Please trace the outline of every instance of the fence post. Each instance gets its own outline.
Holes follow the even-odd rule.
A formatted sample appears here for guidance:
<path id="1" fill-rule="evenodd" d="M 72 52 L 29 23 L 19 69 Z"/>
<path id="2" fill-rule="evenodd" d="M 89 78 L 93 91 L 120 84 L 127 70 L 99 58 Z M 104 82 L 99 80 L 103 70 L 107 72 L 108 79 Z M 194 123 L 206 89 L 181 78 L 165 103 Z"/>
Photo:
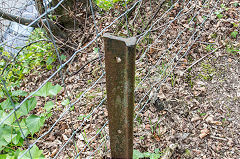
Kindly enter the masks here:
<path id="1" fill-rule="evenodd" d="M 119 158 L 124 159 L 132 158 L 133 154 L 133 122 L 134 100 L 135 62 L 136 38 L 122 38 L 114 36 L 108 33 L 103 35 L 104 40 L 105 54 L 105 61 L 107 93 L 107 106 L 109 122 L 110 145 L 111 149 L 111 156 L 115 159 Z"/>

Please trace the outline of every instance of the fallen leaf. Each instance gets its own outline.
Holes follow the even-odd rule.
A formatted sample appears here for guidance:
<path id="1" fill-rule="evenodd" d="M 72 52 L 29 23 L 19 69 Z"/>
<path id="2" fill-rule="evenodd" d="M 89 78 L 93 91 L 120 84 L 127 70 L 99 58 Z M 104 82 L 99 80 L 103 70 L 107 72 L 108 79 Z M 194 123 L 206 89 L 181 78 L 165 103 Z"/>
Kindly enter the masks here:
<path id="1" fill-rule="evenodd" d="M 219 126 L 222 125 L 222 122 L 218 121 L 213 121 L 212 124 L 219 125 Z"/>
<path id="2" fill-rule="evenodd" d="M 55 136 L 52 134 L 50 134 L 48 138 L 45 140 L 54 141 L 55 140 Z"/>
<path id="3" fill-rule="evenodd" d="M 151 126 L 148 124 L 146 124 L 145 127 L 146 130 L 151 130 Z"/>
<path id="4" fill-rule="evenodd" d="M 237 92 L 237 97 L 240 97 L 240 89 L 238 89 Z"/>
<path id="5" fill-rule="evenodd" d="M 197 18 L 198 19 L 201 24 L 204 20 L 202 17 L 203 16 L 198 15 Z"/>
<path id="6" fill-rule="evenodd" d="M 160 137 L 155 133 L 153 135 L 155 139 L 155 140 L 159 142 L 160 141 Z"/>
<path id="7" fill-rule="evenodd" d="M 210 132 L 206 127 L 205 129 L 201 130 L 201 134 L 199 136 L 201 139 L 207 136 Z"/>
<path id="8" fill-rule="evenodd" d="M 197 154 L 200 155 L 201 153 L 201 151 L 196 149 L 193 149 L 192 151 Z"/>
<path id="9" fill-rule="evenodd" d="M 84 141 L 84 138 L 82 134 L 78 135 L 77 137 L 80 141 Z"/>
<path id="10" fill-rule="evenodd" d="M 214 120 L 212 115 L 211 115 L 209 116 L 205 119 L 207 121 L 205 122 L 212 123 Z"/>
<path id="11" fill-rule="evenodd" d="M 196 89 L 200 91 L 202 92 L 206 92 L 206 87 L 200 87 Z"/>
<path id="12" fill-rule="evenodd" d="M 54 157 L 58 151 L 57 147 L 52 153 L 50 156 L 50 157 Z"/>
<path id="13" fill-rule="evenodd" d="M 68 137 L 66 135 L 62 134 L 63 139 L 66 141 L 68 140 Z"/>
<path id="14" fill-rule="evenodd" d="M 201 119 L 199 116 L 194 116 L 191 120 L 191 122 L 193 122 L 197 121 Z"/>

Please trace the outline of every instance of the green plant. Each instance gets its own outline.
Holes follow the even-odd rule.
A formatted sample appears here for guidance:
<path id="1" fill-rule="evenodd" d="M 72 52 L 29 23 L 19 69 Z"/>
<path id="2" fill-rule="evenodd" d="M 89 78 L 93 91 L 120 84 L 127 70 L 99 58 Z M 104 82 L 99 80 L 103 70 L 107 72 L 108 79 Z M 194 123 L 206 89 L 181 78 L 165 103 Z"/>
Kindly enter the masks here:
<path id="1" fill-rule="evenodd" d="M 158 120 L 154 125 L 151 121 L 151 119 L 149 116 L 149 122 L 151 129 L 152 134 L 156 134 L 154 133 L 157 132 L 157 127 L 159 123 L 160 126 L 159 122 L 160 120 L 160 116 Z M 160 127 L 159 125 L 159 130 L 158 135 L 160 135 Z"/>
<path id="2" fill-rule="evenodd" d="M 53 86 L 49 81 L 45 86 L 40 89 L 33 97 L 25 101 L 21 106 L 16 112 L 17 120 L 14 113 L 0 126 L 0 149 L 1 153 L 0 158 L 16 158 L 24 152 L 19 150 L 25 148 L 24 137 L 33 138 L 36 133 L 43 127 L 44 123 L 51 115 L 50 111 L 55 105 L 53 101 L 45 102 L 44 112 L 38 115 L 31 114 L 31 111 L 34 110 L 37 104 L 37 100 L 35 96 L 41 96 L 46 98 L 48 96 L 52 97 L 57 95 L 61 91 L 62 87 L 58 85 Z M 8 112 L 12 111 L 14 107 L 10 101 L 10 99 L 5 97 L 6 98 L 0 105 L 0 120 L 2 121 L 8 114 Z M 19 100 L 28 94 L 23 91 L 19 90 L 11 92 L 12 100 L 13 98 L 14 105 L 18 105 Z M 44 158 L 42 151 L 38 149 L 38 148 L 35 144 L 30 151 L 33 158 Z M 25 153 L 24 158 L 30 158 L 29 153 Z"/>
<path id="3" fill-rule="evenodd" d="M 207 115 L 205 114 L 207 113 L 201 113 L 198 115 L 203 116 Z"/>
<path id="4" fill-rule="evenodd" d="M 174 73 L 171 73 L 170 77 L 171 75 L 171 83 L 172 87 L 174 87 L 177 79 L 177 77 L 175 77 Z"/>
<path id="5" fill-rule="evenodd" d="M 221 4 L 221 8 L 227 11 L 230 9 L 226 7 L 225 4 Z"/>
<path id="6" fill-rule="evenodd" d="M 7 90 L 12 90 L 8 92 L 13 100 L 13 104 L 16 105 L 29 93 L 21 90 L 18 90 L 25 77 L 26 76 L 31 73 L 37 73 L 37 71 L 44 69 L 52 69 L 53 67 L 52 63 L 55 62 L 56 58 L 54 52 L 52 43 L 49 43 L 44 34 L 43 30 L 39 29 L 35 29 L 32 33 L 26 46 L 18 52 L 15 59 L 11 62 L 2 59 L 0 62 L 0 72 L 5 83 Z M 50 110 L 54 107 L 54 103 L 51 101 L 46 102 L 46 96 L 55 96 L 62 88 L 58 85 L 54 86 L 50 83 L 48 83 L 41 89 L 34 96 L 45 96 L 45 101 L 44 112 L 38 116 L 33 114 L 28 114 L 37 106 L 37 101 L 35 97 L 30 98 L 23 103 L 18 111 L 16 111 L 16 116 L 18 119 L 16 121 L 15 114 L 11 115 L 0 127 L 0 131 L 1 135 L 0 140 L 0 148 L 1 154 L 0 158 L 16 158 L 24 152 L 19 150 L 25 146 L 24 141 L 24 137 L 31 138 L 40 130 L 44 123 L 47 118 L 51 117 Z M 0 85 L 0 98 L 4 100 L 0 104 L 0 120 L 3 120 L 14 107 L 8 97 L 3 85 Z M 43 158 L 42 151 L 38 149 L 36 145 L 30 150 L 33 158 Z M 3 57 L 4 56 L 11 60 L 11 55 L 5 51 L 1 48 Z M 26 153 L 25 158 L 30 158 L 29 153 Z M 19 124 L 22 129 L 19 128 Z"/>
<path id="7" fill-rule="evenodd" d="M 218 18 L 221 19 L 223 16 L 222 11 L 216 11 L 215 13 Z"/>
<path id="8" fill-rule="evenodd" d="M 98 6 L 99 7 L 105 10 L 107 10 L 111 9 L 114 5 L 115 3 L 119 2 L 123 2 L 123 5 L 125 5 L 125 0 L 95 0 L 95 2 Z M 127 0 L 128 3 L 130 0 Z"/>
<path id="9" fill-rule="evenodd" d="M 239 31 L 234 31 L 232 32 L 231 33 L 231 37 L 236 38 L 239 33 L 237 32 Z"/>
<path id="10" fill-rule="evenodd" d="M 226 47 L 226 51 L 229 53 L 234 54 L 237 55 L 235 54 L 240 54 L 240 48 L 236 48 L 230 45 L 227 45 Z"/>
<path id="11" fill-rule="evenodd" d="M 238 23 L 234 23 L 233 21 L 232 25 L 233 23 L 233 27 L 237 28 L 239 25 Z"/>
<path id="12" fill-rule="evenodd" d="M 35 29 L 31 35 L 28 43 L 27 47 L 26 47 L 20 51 L 18 55 L 14 61 L 16 61 L 10 63 L 2 59 L 0 61 L 0 73 L 6 82 L 6 87 L 7 85 L 8 90 L 15 90 L 19 88 L 25 76 L 26 76 L 30 73 L 35 73 L 39 70 L 44 69 L 52 69 L 53 67 L 52 63 L 56 61 L 56 56 L 54 53 L 53 47 L 52 43 L 47 42 L 46 38 L 43 31 L 39 29 Z M 3 50 L 2 55 L 10 59 L 11 59 L 11 55 L 7 52 Z M 3 96 L 3 88 L 1 84 L 0 86 L 0 98 L 4 97 Z"/>
<path id="13" fill-rule="evenodd" d="M 209 64 L 203 62 L 201 63 L 201 67 L 202 71 L 201 74 L 198 75 L 198 77 L 203 79 L 204 80 L 212 80 L 213 75 L 217 74 L 216 73 L 214 68 L 211 68 L 213 67 Z"/>
<path id="14" fill-rule="evenodd" d="M 159 149 L 155 149 L 154 153 L 149 152 L 145 152 L 143 153 L 138 150 L 133 150 L 133 159 L 147 158 L 154 159 L 159 159 L 160 158 L 162 154 Z"/>
<path id="15" fill-rule="evenodd" d="M 193 82 L 192 78 L 193 78 L 190 72 L 191 72 L 191 67 L 187 72 L 186 80 L 188 84 L 192 89 L 193 87 Z"/>
<path id="16" fill-rule="evenodd" d="M 188 149 L 186 149 L 184 155 L 184 156 L 189 157 L 191 157 L 191 151 Z"/>
<path id="17" fill-rule="evenodd" d="M 238 1 L 237 3 L 236 1 L 233 5 L 236 7 L 240 6 L 239 5 Z"/>
<path id="18" fill-rule="evenodd" d="M 210 52 L 214 50 L 215 50 L 215 49 L 212 44 L 208 44 L 210 45 L 207 45 L 205 49 L 206 49 L 206 51 Z"/>
<path id="19" fill-rule="evenodd" d="M 217 37 L 217 33 L 213 33 L 212 35 L 211 33 L 211 38 L 216 39 Z"/>

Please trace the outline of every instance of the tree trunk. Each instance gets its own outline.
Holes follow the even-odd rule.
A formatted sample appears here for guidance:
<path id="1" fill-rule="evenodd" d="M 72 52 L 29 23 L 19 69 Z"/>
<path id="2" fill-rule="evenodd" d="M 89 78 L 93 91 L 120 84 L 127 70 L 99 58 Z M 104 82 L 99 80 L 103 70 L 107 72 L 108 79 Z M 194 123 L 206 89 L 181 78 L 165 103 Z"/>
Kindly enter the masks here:
<path id="1" fill-rule="evenodd" d="M 53 14 L 56 16 L 56 21 L 62 26 L 67 29 L 73 29 L 76 25 L 77 27 L 78 23 L 75 16 L 76 10 L 76 0 L 65 0 L 59 7 L 55 9 Z M 53 0 L 52 2 L 53 6 L 57 5 L 58 4 L 60 0 Z M 86 0 L 80 0 L 83 1 L 88 1 Z"/>
<path id="2" fill-rule="evenodd" d="M 77 20 L 75 15 L 78 14 L 77 11 L 79 12 L 81 7 L 81 9 L 83 9 L 87 7 L 88 1 L 89 0 L 64 0 L 61 5 L 57 7 L 54 11 L 49 14 L 53 17 L 57 16 L 56 17 L 56 19 L 52 18 L 48 15 L 47 17 L 44 17 L 31 25 L 31 27 L 33 27 L 37 28 L 43 26 L 48 33 L 47 25 L 47 21 L 48 21 L 51 28 L 52 32 L 56 38 L 67 39 L 69 31 L 70 30 L 74 29 L 79 27 L 80 22 Z M 16 22 L 23 25 L 28 25 L 34 21 L 34 19 L 30 19 L 6 13 L 0 9 L 0 17 L 10 21 Z M 39 14 L 40 15 L 44 13 L 45 13 L 45 6 L 44 8 L 43 0 L 35 0 L 36 9 L 38 10 Z M 53 5 L 51 6 L 55 6 L 58 4 L 60 0 L 52 0 L 51 4 Z"/>
<path id="3" fill-rule="evenodd" d="M 66 33 L 63 32 L 58 26 L 54 24 L 54 22 L 49 19 L 45 20 L 47 19 L 41 19 L 43 20 L 39 20 L 32 24 L 31 27 L 37 28 L 41 26 L 41 23 L 45 25 L 43 26 L 47 26 L 47 21 L 48 21 L 51 28 L 53 32 L 54 35 L 55 33 L 55 36 L 65 39 L 67 37 Z M 33 19 L 29 19 L 21 17 L 6 13 L 4 11 L 0 10 L 0 17 L 5 19 L 11 21 L 24 25 L 28 25 L 34 21 Z"/>

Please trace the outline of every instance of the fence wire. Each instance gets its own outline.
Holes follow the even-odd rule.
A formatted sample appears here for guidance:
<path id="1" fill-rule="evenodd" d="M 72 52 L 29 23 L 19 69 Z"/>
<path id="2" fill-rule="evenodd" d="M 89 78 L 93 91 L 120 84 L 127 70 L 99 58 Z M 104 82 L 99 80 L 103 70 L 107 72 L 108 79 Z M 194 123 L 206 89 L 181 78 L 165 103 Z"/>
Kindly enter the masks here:
<path id="1" fill-rule="evenodd" d="M 105 71 L 104 71 L 103 41 L 101 37 L 103 33 L 117 31 L 118 36 L 124 35 L 125 37 L 136 36 L 139 39 L 137 40 L 137 59 L 136 59 L 135 117 L 134 120 L 136 124 L 140 114 L 148 109 L 147 105 L 156 101 L 161 87 L 176 69 L 182 59 L 188 55 L 193 45 L 196 44 L 205 28 L 205 23 L 208 22 L 214 11 L 216 10 L 219 0 L 214 1 L 214 5 L 211 5 L 209 0 L 201 1 L 202 4 L 194 0 L 176 0 L 166 4 L 165 1 L 143 1 L 143 0 L 134 1 L 127 4 L 127 1 L 123 1 L 124 7 L 119 6 L 119 12 L 104 12 L 100 15 L 101 10 L 96 8 L 91 0 L 88 1 L 89 9 L 90 12 L 86 11 L 86 15 L 81 15 L 82 17 L 86 17 L 84 31 L 87 31 L 87 28 L 92 28 L 92 35 L 84 45 L 75 44 L 73 43 L 71 47 L 69 44 L 60 41 L 54 36 L 49 20 L 49 15 L 60 6 L 64 4 L 64 0 L 59 1 L 58 4 L 50 8 L 50 5 L 45 5 L 45 12 L 32 18 L 32 22 L 25 26 L 19 25 L 21 29 L 15 30 L 14 38 L 4 38 L 5 31 L 10 27 L 10 22 L 3 21 L 1 18 L 0 23 L 2 26 L 0 47 L 8 51 L 10 47 L 16 50 L 15 52 L 11 50 L 9 53 L 12 56 L 7 60 L 6 65 L 0 70 L 2 88 L 6 95 L 3 99 L 9 99 L 11 103 L 11 109 L 0 113 L 2 113 L 0 117 L 0 127 L 3 127 L 13 118 L 19 128 L 21 135 L 26 143 L 23 147 L 23 152 L 20 153 L 19 158 L 27 157 L 34 158 L 34 152 L 30 150 L 36 145 L 44 149 L 44 155 L 49 158 L 66 158 L 67 155 L 70 158 L 101 158 L 102 156 L 109 156 L 110 150 L 107 115 L 106 111 Z M 16 99 L 9 93 L 16 88 L 11 88 L 6 84 L 6 78 L 14 71 L 15 64 L 19 62 L 19 57 L 26 48 L 39 42 L 51 43 L 59 66 L 53 69 L 47 70 L 45 72 L 40 72 L 43 78 L 39 78 L 39 82 L 21 89 L 28 90 L 28 95 L 24 98 L 19 99 L 19 101 L 14 102 Z M 19 116 L 19 110 L 49 82 L 63 86 L 63 91 L 56 96 L 56 107 L 51 111 L 53 115 L 44 126 L 43 129 L 30 138 L 29 135 L 27 137 L 25 127 L 21 126 L 22 117 Z M 40 28 L 47 28 L 48 35 L 46 36 L 46 39 L 39 39 L 37 41 L 26 43 L 19 48 L 10 43 L 22 36 L 26 32 L 31 34 L 33 30 L 28 28 L 33 28 L 37 22 L 39 26 L 41 19 L 46 19 L 46 26 L 40 26 Z M 17 5 L 8 6 L 7 2 L 2 2 L 1 9 L 5 13 L 18 15 L 20 18 L 28 6 L 35 5 L 33 1 L 26 1 L 25 4 L 20 8 L 16 8 Z M 61 47 L 58 46 L 71 48 L 75 52 L 67 56 L 67 59 L 63 61 Z M 106 16 L 104 14 L 111 13 L 110 19 L 106 20 L 100 18 Z M 68 103 L 65 106 L 60 102 L 62 99 L 67 99 Z M 196 20 L 198 16 L 204 17 L 201 23 Z M 154 123 L 150 123 L 153 128 L 156 125 L 162 120 L 159 120 Z M 174 30 L 175 25 L 183 30 Z M 205 8 L 208 5 L 210 11 L 205 11 Z M 37 107 L 43 106 L 44 103 L 39 103 Z M 1 52 L 1 55 L 4 60 L 3 51 Z M 56 144 L 51 145 L 51 142 L 55 141 Z M 30 113 L 40 114 L 36 111 Z M 44 98 L 50 100 L 52 97 Z M 151 60 L 151 56 L 154 58 L 154 61 Z M 51 136 L 55 136 L 54 139 L 51 139 Z M 79 68 L 74 70 L 73 67 Z M 186 24 L 182 23 L 186 21 Z M 146 8 L 148 12 L 145 11 Z"/>

